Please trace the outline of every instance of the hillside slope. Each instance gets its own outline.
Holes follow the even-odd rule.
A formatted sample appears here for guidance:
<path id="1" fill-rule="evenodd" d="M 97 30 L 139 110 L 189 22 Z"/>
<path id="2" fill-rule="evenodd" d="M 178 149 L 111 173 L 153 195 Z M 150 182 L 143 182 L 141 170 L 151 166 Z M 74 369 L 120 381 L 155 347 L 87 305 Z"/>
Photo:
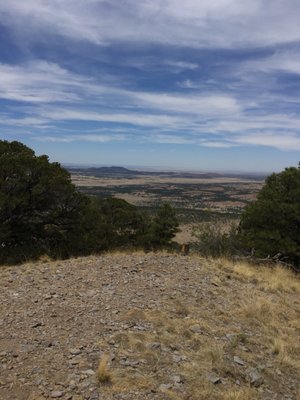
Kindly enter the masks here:
<path id="1" fill-rule="evenodd" d="M 0 398 L 4 400 L 29 400 L 59 398 L 64 400 L 103 399 L 201 399 L 300 399 L 300 350 L 299 341 L 300 325 L 299 278 L 284 270 L 255 269 L 246 265 L 234 265 L 226 260 L 212 261 L 200 258 L 163 254 L 115 254 L 53 262 L 38 263 L 0 269 L 1 334 L 0 339 Z M 97 371 L 101 359 L 101 369 Z"/>

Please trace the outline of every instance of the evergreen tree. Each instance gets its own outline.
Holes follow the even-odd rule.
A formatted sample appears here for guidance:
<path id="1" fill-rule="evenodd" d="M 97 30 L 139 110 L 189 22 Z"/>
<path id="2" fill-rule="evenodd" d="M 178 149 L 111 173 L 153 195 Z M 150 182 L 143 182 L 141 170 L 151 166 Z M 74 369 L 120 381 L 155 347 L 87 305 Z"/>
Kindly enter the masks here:
<path id="1" fill-rule="evenodd" d="M 19 261 L 37 257 L 42 254 L 64 257 L 75 254 L 84 246 L 87 230 L 87 225 L 88 213 L 90 206 L 89 199 L 76 191 L 71 181 L 69 173 L 57 163 L 50 163 L 47 156 L 36 156 L 33 150 L 18 142 L 0 141 L 0 244 L 1 248 L 0 257 L 0 262 Z"/>
<path id="2" fill-rule="evenodd" d="M 290 262 L 299 267 L 300 261 L 300 168 L 290 167 L 292 168 L 286 168 L 283 172 L 276 174 L 275 173 L 268 177 L 264 186 L 258 195 L 257 200 L 246 207 L 242 215 L 240 225 L 240 236 L 244 245 L 250 249 L 253 248 L 256 255 L 260 257 L 273 256 L 279 253 L 288 258 Z"/>
<path id="3" fill-rule="evenodd" d="M 171 244 L 172 239 L 173 239 L 178 231 L 179 224 L 176 215 L 175 210 L 168 204 L 163 204 L 158 210 L 152 221 L 146 231 L 144 237 L 145 246 L 149 248 L 154 248 L 169 247 Z"/>
<path id="4" fill-rule="evenodd" d="M 114 198 L 109 198 L 102 200 L 98 200 L 97 204 L 102 215 L 105 228 L 107 245 L 111 248 L 120 247 L 134 247 L 138 245 L 140 240 L 141 235 L 143 235 L 144 221 L 142 214 L 138 211 L 137 207 L 129 203 L 122 199 Z"/>

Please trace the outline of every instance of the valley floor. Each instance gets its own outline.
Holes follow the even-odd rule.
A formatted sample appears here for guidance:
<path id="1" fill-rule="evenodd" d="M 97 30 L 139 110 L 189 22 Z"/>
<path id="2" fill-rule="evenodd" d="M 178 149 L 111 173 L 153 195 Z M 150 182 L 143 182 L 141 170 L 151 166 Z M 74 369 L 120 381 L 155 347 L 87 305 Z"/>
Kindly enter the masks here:
<path id="1" fill-rule="evenodd" d="M 257 268 L 222 260 L 209 260 L 198 257 L 163 253 L 140 253 L 128 254 L 117 253 L 106 255 L 52 262 L 43 262 L 0 268 L 0 329 L 0 398 L 4 400 L 37 400 L 57 398 L 68 400 L 118 399 L 123 400 L 214 399 L 227 400 L 280 399 L 295 400 L 300 398 L 300 297 L 300 279 L 290 272 L 279 269 Z"/>

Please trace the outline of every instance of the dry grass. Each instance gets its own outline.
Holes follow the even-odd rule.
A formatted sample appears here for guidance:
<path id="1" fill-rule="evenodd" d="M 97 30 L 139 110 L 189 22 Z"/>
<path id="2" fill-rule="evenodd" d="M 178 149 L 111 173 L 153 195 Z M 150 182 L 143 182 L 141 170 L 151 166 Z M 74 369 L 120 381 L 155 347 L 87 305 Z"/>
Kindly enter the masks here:
<path id="1" fill-rule="evenodd" d="M 231 389 L 224 393 L 224 395 L 223 400 L 253 400 L 257 398 L 257 394 L 256 391 L 250 388 L 245 388 L 241 389 Z"/>
<path id="2" fill-rule="evenodd" d="M 245 318 L 249 320 L 249 323 L 269 325 L 274 317 L 274 305 L 268 300 L 263 298 L 259 298 L 255 299 L 254 294 L 249 301 L 249 299 L 244 301 L 244 304 L 242 304 L 239 313 L 241 318 Z"/>
<path id="3" fill-rule="evenodd" d="M 149 330 L 142 332 L 129 331 L 121 335 L 115 335 L 114 339 L 118 344 L 118 358 L 126 357 L 128 361 L 142 360 L 142 364 L 127 373 L 119 369 L 117 381 L 114 390 L 123 390 L 128 391 L 143 387 L 147 390 L 155 390 L 159 385 L 169 383 L 171 375 L 179 375 L 184 379 L 184 385 L 177 385 L 164 391 L 165 398 L 174 400 L 186 398 L 193 400 L 210 399 L 234 400 L 261 399 L 261 391 L 250 386 L 244 367 L 233 363 L 234 356 L 238 356 L 245 362 L 245 366 L 255 368 L 262 363 L 271 362 L 274 368 L 268 372 L 269 385 L 274 386 L 275 393 L 278 379 L 275 369 L 289 370 L 289 374 L 297 376 L 300 372 L 300 349 L 298 343 L 300 327 L 297 311 L 299 307 L 296 294 L 300 292 L 300 280 L 291 272 L 278 267 L 273 269 L 256 267 L 242 263 L 233 264 L 227 260 L 206 260 L 198 258 L 201 265 L 199 272 L 199 280 L 204 279 L 211 284 L 203 295 L 206 300 L 200 301 L 186 297 L 179 297 L 164 302 L 160 310 L 132 310 L 120 317 L 124 322 L 149 325 Z M 211 384 L 206 377 L 212 372 L 221 377 L 226 386 Z M 235 381 L 240 381 L 240 387 L 236 386 Z"/>
<path id="4" fill-rule="evenodd" d="M 104 355 L 100 361 L 98 366 L 97 373 L 97 378 L 100 383 L 110 383 L 112 380 L 112 375 L 108 365 L 109 357 L 106 355 Z"/>
<path id="5" fill-rule="evenodd" d="M 254 283 L 258 283 L 259 287 L 267 291 L 271 291 L 272 292 L 276 291 L 291 292 L 300 292 L 300 281 L 298 276 L 292 271 L 280 266 L 271 267 L 263 266 L 255 266 L 248 264 L 244 262 L 238 262 L 231 264 L 230 269 L 232 269 L 235 274 L 239 276 L 243 279 L 251 280 L 252 279 Z M 224 262 L 228 267 L 228 260 Z"/>
<path id="6" fill-rule="evenodd" d="M 282 339 L 275 338 L 271 341 L 273 342 L 272 347 L 272 353 L 276 355 L 283 355 L 285 352 L 285 346 L 283 341 L 282 340 Z"/>

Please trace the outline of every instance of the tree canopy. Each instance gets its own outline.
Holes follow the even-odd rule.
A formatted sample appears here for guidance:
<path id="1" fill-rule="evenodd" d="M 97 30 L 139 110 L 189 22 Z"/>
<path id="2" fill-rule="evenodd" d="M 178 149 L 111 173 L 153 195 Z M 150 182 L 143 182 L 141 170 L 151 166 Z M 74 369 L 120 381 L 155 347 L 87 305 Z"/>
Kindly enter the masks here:
<path id="1" fill-rule="evenodd" d="M 69 173 L 57 163 L 50 163 L 47 156 L 36 156 L 32 150 L 18 142 L 0 141 L 0 229 L 1 258 L 7 258 L 12 257 L 16 260 L 22 260 L 32 256 L 47 253 L 65 256 L 76 253 L 78 246 L 78 240 L 83 238 L 81 235 L 87 222 L 88 213 L 86 213 L 89 203 L 86 197 L 77 192 L 71 181 Z"/>
<path id="2" fill-rule="evenodd" d="M 84 195 L 78 192 L 73 184 L 69 173 L 57 163 L 51 163 L 46 155 L 36 156 L 33 150 L 21 143 L 17 142 L 0 141 L 0 263 L 9 262 L 19 262 L 29 259 L 37 258 L 44 254 L 57 258 L 65 258 L 72 255 L 87 254 L 118 247 L 132 247 L 155 248 L 169 245 L 178 225 L 174 210 L 169 206 L 163 206 L 159 208 L 156 216 L 149 216 L 141 212 L 134 206 L 121 199 L 110 198 L 102 200 Z"/>
<path id="3" fill-rule="evenodd" d="M 257 200 L 246 207 L 242 215 L 240 225 L 240 234 L 244 245 L 255 250 L 255 254 L 262 257 L 273 256 L 280 252 L 290 262 L 299 267 L 300 261 L 300 168 L 290 167 L 279 173 L 274 173 L 267 178 L 264 186 L 258 195 Z"/>

